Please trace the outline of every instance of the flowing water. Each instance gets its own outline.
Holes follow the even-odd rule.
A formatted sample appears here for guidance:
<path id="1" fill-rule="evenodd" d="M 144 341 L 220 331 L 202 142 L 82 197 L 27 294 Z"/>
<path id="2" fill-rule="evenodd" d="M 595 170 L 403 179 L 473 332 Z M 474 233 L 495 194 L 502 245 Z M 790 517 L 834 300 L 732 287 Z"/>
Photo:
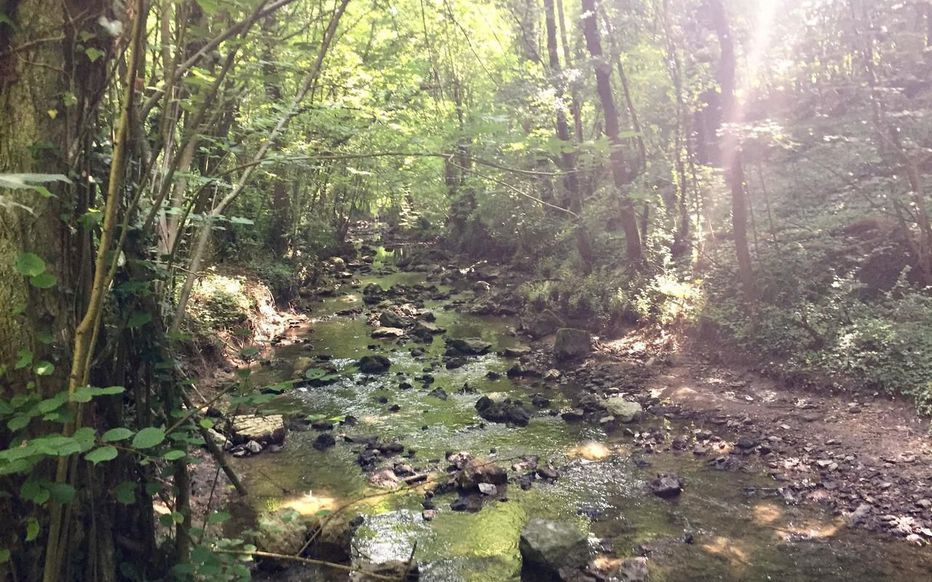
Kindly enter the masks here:
<path id="1" fill-rule="evenodd" d="M 932 552 L 846 528 L 836 518 L 810 509 L 790 506 L 764 492 L 773 490 L 774 483 L 758 475 L 713 470 L 687 453 L 662 452 L 642 456 L 620 435 L 614 436 L 586 423 L 568 424 L 556 416 L 535 416 L 526 428 L 512 428 L 490 422 L 482 426 L 473 406 L 482 393 L 499 392 L 529 400 L 527 395 L 543 391 L 559 409 L 572 387 L 535 385 L 519 380 L 487 378 L 488 371 L 504 372 L 512 363 L 493 353 L 518 342 L 508 331 L 513 322 L 502 318 L 470 316 L 443 309 L 443 302 L 426 302 L 450 337 L 479 337 L 493 344 L 492 354 L 474 358 L 464 367 L 449 371 L 442 366 L 443 340 L 437 337 L 422 358 L 415 358 L 409 350 L 424 345 L 371 339 L 365 315 L 335 316 L 338 311 L 363 305 L 359 289 L 373 281 L 386 289 L 395 284 L 413 285 L 424 280 L 424 274 L 402 272 L 361 277 L 360 285 L 320 302 L 305 333 L 310 341 L 277 348 L 274 358 L 285 365 L 257 370 L 253 377 L 257 385 L 290 379 L 293 367 L 305 368 L 309 357 L 327 353 L 344 377 L 330 386 L 295 390 L 268 404 L 268 412 L 339 418 L 350 414 L 359 420 L 353 434 L 378 434 L 385 440 L 396 439 L 417 452 L 412 466 L 443 459 L 446 452 L 463 450 L 498 461 L 507 468 L 515 458 L 533 453 L 561 468 L 561 477 L 553 484 L 538 482 L 526 492 L 512 484 L 507 491 L 507 501 L 492 501 L 476 514 L 449 510 L 453 495 L 437 497 L 438 515 L 430 522 L 421 519 L 421 494 L 415 491 L 389 493 L 369 486 L 350 444 L 342 443 L 323 452 L 311 447 L 318 431 L 289 432 L 283 451 L 234 460 L 236 470 L 243 476 L 258 512 L 289 506 L 310 514 L 361 498 L 352 511 L 365 517 L 354 538 L 354 550 L 371 561 L 407 560 L 416 544 L 415 558 L 421 565 L 422 581 L 519 581 L 521 561 L 518 545 L 520 530 L 531 516 L 573 521 L 590 534 L 596 556 L 608 547 L 619 557 L 649 554 L 650 580 L 932 580 Z M 672 502 L 649 494 L 646 482 L 661 472 L 673 472 L 686 479 L 683 494 Z M 393 361 L 389 374 L 366 378 L 355 370 L 355 360 L 369 353 L 382 353 Z M 340 579 L 332 574 L 303 570 L 291 579 Z M 435 382 L 426 388 L 415 379 L 433 362 Z M 426 394 L 436 386 L 450 394 L 446 401 Z M 464 383 L 479 392 L 460 395 Z M 399 390 L 401 380 L 410 381 L 414 388 Z"/>

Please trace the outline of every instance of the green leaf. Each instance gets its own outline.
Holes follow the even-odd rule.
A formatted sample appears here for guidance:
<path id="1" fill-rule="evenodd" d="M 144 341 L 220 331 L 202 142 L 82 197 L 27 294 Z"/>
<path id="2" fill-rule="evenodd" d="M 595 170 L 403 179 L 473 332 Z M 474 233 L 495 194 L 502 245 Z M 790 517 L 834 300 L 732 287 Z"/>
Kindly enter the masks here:
<path id="1" fill-rule="evenodd" d="M 86 454 L 85 459 L 95 465 L 99 463 L 109 461 L 117 457 L 118 453 L 117 448 L 110 446 L 105 446 L 96 449 Z"/>
<path id="2" fill-rule="evenodd" d="M 94 62 L 100 58 L 105 55 L 104 51 L 93 47 L 89 47 L 84 50 L 86 55 L 91 62 Z"/>
<path id="3" fill-rule="evenodd" d="M 9 562 L 11 557 L 10 550 L 5 548 L 0 548 L 0 564 L 4 564 Z"/>
<path id="4" fill-rule="evenodd" d="M 206 429 L 210 429 L 214 428 L 215 424 L 215 423 L 212 419 L 208 418 L 203 418 L 198 423 L 202 428 Z"/>
<path id="5" fill-rule="evenodd" d="M 127 439 L 135 433 L 131 430 L 123 427 L 118 427 L 107 431 L 102 435 L 101 440 L 104 442 L 115 442 Z"/>
<path id="6" fill-rule="evenodd" d="M 168 461 L 172 461 L 177 460 L 183 458 L 187 453 L 183 450 L 174 449 L 176 450 L 171 450 L 165 453 L 162 458 Z"/>
<path id="7" fill-rule="evenodd" d="M 226 521 L 231 517 L 228 512 L 220 511 L 209 514 L 207 522 L 210 524 L 217 524 L 222 523 Z"/>
<path id="8" fill-rule="evenodd" d="M 33 354 L 30 350 L 23 349 L 19 350 L 17 360 L 15 363 L 14 368 L 18 370 L 24 368 L 28 366 L 32 363 L 33 359 Z"/>
<path id="9" fill-rule="evenodd" d="M 24 500 L 31 501 L 38 503 L 36 500 L 41 497 L 44 492 L 47 500 L 47 492 L 43 486 L 37 481 L 33 479 L 29 479 L 23 483 L 20 489 L 20 495 Z"/>
<path id="10" fill-rule="evenodd" d="M 170 527 L 174 525 L 174 522 L 171 514 L 163 514 L 158 516 L 158 520 L 161 525 L 166 527 Z"/>
<path id="11" fill-rule="evenodd" d="M 160 444 L 164 441 L 166 435 L 163 429 L 156 427 L 146 427 L 138 432 L 135 436 L 132 442 L 132 447 L 139 449 L 144 449 L 151 448 Z"/>
<path id="12" fill-rule="evenodd" d="M 25 276 L 30 277 L 35 277 L 45 272 L 46 268 L 45 260 L 33 253 L 21 253 L 16 260 L 15 267 L 16 271 Z"/>
<path id="13" fill-rule="evenodd" d="M 36 364 L 35 369 L 36 374 L 40 376 L 48 376 L 52 374 L 55 370 L 55 366 L 51 363 L 47 361 L 41 361 Z"/>
<path id="14" fill-rule="evenodd" d="M 126 505 L 130 505 L 134 503 L 136 498 L 136 484 L 131 481 L 123 481 L 113 489 L 113 493 L 116 500 L 120 503 Z"/>
<path id="15" fill-rule="evenodd" d="M 28 425 L 31 419 L 31 417 L 27 415 L 18 415 L 10 420 L 7 424 L 8 429 L 14 432 L 20 430 Z"/>
<path id="16" fill-rule="evenodd" d="M 31 278 L 30 283 L 35 287 L 41 289 L 48 289 L 54 287 L 57 283 L 57 277 L 49 273 L 45 272 Z"/>
<path id="17" fill-rule="evenodd" d="M 29 518 L 27 522 L 26 531 L 26 536 L 25 541 L 30 542 L 36 539 L 40 531 L 39 522 L 34 518 Z"/>

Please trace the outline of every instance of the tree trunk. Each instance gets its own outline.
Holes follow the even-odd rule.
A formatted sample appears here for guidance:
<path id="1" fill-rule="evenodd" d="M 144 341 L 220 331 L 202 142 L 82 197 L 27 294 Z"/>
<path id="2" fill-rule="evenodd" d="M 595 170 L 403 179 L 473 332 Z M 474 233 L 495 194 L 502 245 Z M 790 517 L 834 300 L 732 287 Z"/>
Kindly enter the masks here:
<path id="1" fill-rule="evenodd" d="M 731 193 L 732 223 L 739 277 L 745 297 L 752 302 L 757 298 L 756 282 L 748 242 L 748 215 L 745 178 L 737 135 L 732 131 L 726 131 L 719 144 L 720 157 Z M 727 14 L 721 0 L 709 0 L 708 4 L 712 23 L 719 41 L 721 51 L 718 77 L 721 93 L 723 118 L 726 123 L 733 125 L 741 123 L 743 116 L 736 98 L 736 61 L 734 43 Z"/>
<path id="2" fill-rule="evenodd" d="M 572 140 L 564 103 L 565 91 L 565 82 L 559 57 L 558 48 L 554 0 L 544 0 L 545 19 L 549 70 L 555 92 L 555 126 L 557 138 L 565 144 L 560 153 L 559 160 L 561 170 L 565 173 L 564 186 L 566 193 L 565 203 L 575 215 L 575 224 L 574 228 L 578 253 L 585 273 L 591 272 L 593 258 L 590 238 L 582 218 L 582 198 L 577 171 L 575 144 Z"/>
<path id="3" fill-rule="evenodd" d="M 582 21 L 583 34 L 593 63 L 597 89 L 605 120 L 604 132 L 610 143 L 611 148 L 610 159 L 613 181 L 618 193 L 620 220 L 626 239 L 626 256 L 631 263 L 640 263 L 643 257 L 637 218 L 632 201 L 626 191 L 630 185 L 632 174 L 629 170 L 624 156 L 623 143 L 620 137 L 620 129 L 617 108 L 611 83 L 611 66 L 605 59 L 601 44 L 595 0 L 581 0 L 582 13 L 587 15 Z"/>

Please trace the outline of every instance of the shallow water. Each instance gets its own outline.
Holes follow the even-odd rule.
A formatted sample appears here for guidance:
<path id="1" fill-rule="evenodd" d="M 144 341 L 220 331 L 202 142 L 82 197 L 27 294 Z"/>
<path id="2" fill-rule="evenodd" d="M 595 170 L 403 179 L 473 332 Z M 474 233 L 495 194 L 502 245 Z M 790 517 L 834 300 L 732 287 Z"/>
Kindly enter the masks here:
<path id="1" fill-rule="evenodd" d="M 763 493 L 776 485 L 762 476 L 713 470 L 686 453 L 660 453 L 641 456 L 650 465 L 641 469 L 635 461 L 641 454 L 617 437 L 585 424 L 567 424 L 557 417 L 540 415 L 523 429 L 488 422 L 483 428 L 473 406 L 482 393 L 500 392 L 526 400 L 537 391 L 547 395 L 556 409 L 565 403 L 565 386 L 486 378 L 488 371 L 504 372 L 511 362 L 492 354 L 473 359 L 463 368 L 448 371 L 442 366 L 443 340 L 437 337 L 422 360 L 415 359 L 408 350 L 424 345 L 372 339 L 364 315 L 334 317 L 335 312 L 362 304 L 359 289 L 369 283 L 411 285 L 424 281 L 421 273 L 362 276 L 360 286 L 324 300 L 313 314 L 308 343 L 280 347 L 274 356 L 288 363 L 317 354 L 329 354 L 344 378 L 327 387 L 296 390 L 269 403 L 268 411 L 336 418 L 352 415 L 359 419 L 357 427 L 337 427 L 336 431 L 394 439 L 417 451 L 413 466 L 444 457 L 445 452 L 464 450 L 511 465 L 510 459 L 533 453 L 561 468 L 562 477 L 553 484 L 536 483 L 528 492 L 509 486 L 507 501 L 492 501 L 476 514 L 449 510 L 452 495 L 436 497 L 438 513 L 431 523 L 421 519 L 421 495 L 415 491 L 388 493 L 370 487 L 349 444 L 342 443 L 322 453 L 310 446 L 319 432 L 290 432 L 283 451 L 233 461 L 246 483 L 257 511 L 288 505 L 309 514 L 361 499 L 352 509 L 366 518 L 354 540 L 356 552 L 372 561 L 407 560 L 414 548 L 425 581 L 503 581 L 520 579 L 519 533 L 529 517 L 570 520 L 589 533 L 595 553 L 610 545 L 617 556 L 649 555 L 650 580 L 932 580 L 932 552 L 847 529 L 831 516 L 809 509 L 793 507 Z M 443 310 L 440 302 L 427 302 L 450 337 L 480 337 L 493 344 L 493 351 L 518 343 L 509 333 L 510 320 L 473 316 Z M 661 472 L 674 472 L 686 479 L 686 489 L 676 501 L 664 501 L 647 493 L 646 482 Z M 355 371 L 355 360 L 368 353 L 383 353 L 393 361 L 389 375 L 368 378 Z M 252 380 L 260 385 L 289 379 L 292 365 L 257 371 Z M 435 382 L 426 388 L 415 378 L 432 362 Z M 292 579 L 340 579 L 336 575 L 307 570 Z M 426 394 L 442 386 L 450 396 L 446 402 Z M 480 394 L 457 394 L 465 383 Z M 415 386 L 407 391 L 397 387 L 403 379 Z M 398 413 L 387 410 L 392 403 L 400 406 Z"/>

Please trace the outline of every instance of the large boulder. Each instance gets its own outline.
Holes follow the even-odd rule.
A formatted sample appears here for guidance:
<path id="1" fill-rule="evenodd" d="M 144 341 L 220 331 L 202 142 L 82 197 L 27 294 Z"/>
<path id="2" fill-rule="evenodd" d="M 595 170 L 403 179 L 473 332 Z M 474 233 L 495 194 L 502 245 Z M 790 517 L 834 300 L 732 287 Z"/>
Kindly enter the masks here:
<path id="1" fill-rule="evenodd" d="M 492 347 L 491 343 L 478 338 L 445 338 L 448 347 L 447 351 L 449 355 L 481 355 L 487 353 Z"/>
<path id="2" fill-rule="evenodd" d="M 522 558 L 522 579 L 543 580 L 559 580 L 565 578 L 565 574 L 584 567 L 589 562 L 589 548 L 587 536 L 572 523 L 551 521 L 533 517 L 521 531 L 519 546 Z"/>
<path id="3" fill-rule="evenodd" d="M 616 396 L 605 399 L 602 403 L 602 405 L 608 413 L 621 423 L 630 423 L 639 419 L 642 413 L 642 407 L 639 403 L 626 400 L 620 396 Z"/>
<path id="4" fill-rule="evenodd" d="M 239 444 L 255 441 L 264 445 L 277 444 L 282 444 L 285 437 L 285 430 L 284 419 L 282 415 L 270 415 L 266 416 L 252 415 L 238 415 L 231 418 L 231 431 L 234 443 Z"/>
<path id="5" fill-rule="evenodd" d="M 522 330 L 533 339 L 538 339 L 556 332 L 559 328 L 564 327 L 564 322 L 555 314 L 551 310 L 546 310 L 529 317 L 522 325 Z"/>
<path id="6" fill-rule="evenodd" d="M 367 355 L 360 358 L 357 364 L 360 371 L 366 374 L 379 374 L 386 373 L 389 369 L 391 365 L 391 361 L 386 357 L 382 355 L 374 354 L 376 355 Z"/>
<path id="7" fill-rule="evenodd" d="M 562 328 L 557 331 L 554 342 L 553 353 L 554 357 L 558 360 L 570 360 L 584 356 L 590 353 L 592 346 L 592 340 L 591 336 L 587 331 L 573 328 Z"/>
<path id="8" fill-rule="evenodd" d="M 259 550 L 277 554 L 290 555 L 298 555 L 306 542 L 309 530 L 307 521 L 296 511 L 292 509 L 285 509 L 259 516 L 256 526 L 256 535 L 255 544 Z"/>

